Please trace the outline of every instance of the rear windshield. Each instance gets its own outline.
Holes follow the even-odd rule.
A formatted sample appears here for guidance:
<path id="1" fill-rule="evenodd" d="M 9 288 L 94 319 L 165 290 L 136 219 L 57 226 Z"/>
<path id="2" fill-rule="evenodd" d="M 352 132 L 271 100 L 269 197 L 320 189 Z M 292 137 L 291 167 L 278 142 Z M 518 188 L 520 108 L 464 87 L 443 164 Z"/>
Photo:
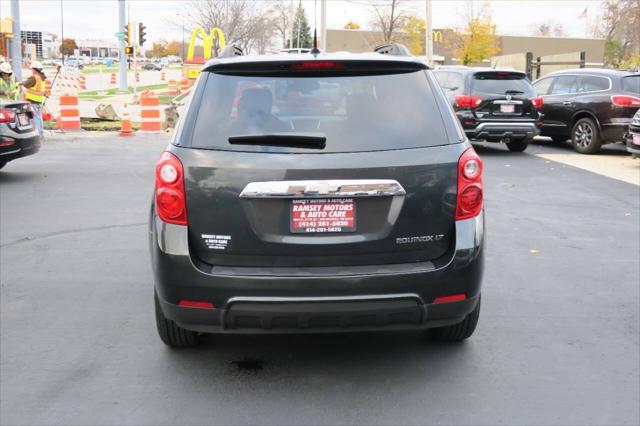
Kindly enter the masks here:
<path id="1" fill-rule="evenodd" d="M 473 78 L 471 90 L 474 93 L 497 94 L 503 95 L 508 93 L 518 95 L 534 96 L 534 91 L 531 84 L 524 75 L 517 73 L 508 73 L 494 72 L 492 73 L 476 73 Z"/>
<path id="2" fill-rule="evenodd" d="M 443 122 L 424 70 L 399 74 L 352 76 L 245 76 L 208 73 L 191 143 L 191 147 L 241 151 L 276 152 L 351 152 L 398 149 L 448 144 Z M 318 151 L 295 147 L 229 144 L 229 136 L 263 135 L 272 133 L 297 134 L 316 134 L 326 137 L 326 146 Z"/>
<path id="3" fill-rule="evenodd" d="M 622 90 L 636 93 L 640 95 L 640 75 L 635 75 L 622 78 Z"/>

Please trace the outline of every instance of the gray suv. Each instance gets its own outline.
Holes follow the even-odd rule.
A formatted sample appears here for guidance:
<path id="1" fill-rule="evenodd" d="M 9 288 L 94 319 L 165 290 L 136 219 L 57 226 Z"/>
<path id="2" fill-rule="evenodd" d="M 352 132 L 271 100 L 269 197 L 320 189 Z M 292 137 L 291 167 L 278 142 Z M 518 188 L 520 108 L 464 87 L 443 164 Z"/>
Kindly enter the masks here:
<path id="1" fill-rule="evenodd" d="M 479 319 L 484 229 L 482 162 L 474 151 L 430 70 L 418 59 L 393 53 L 403 51 L 388 46 L 370 54 L 293 54 L 245 57 L 231 47 L 204 66 L 170 143 L 157 165 L 154 197 L 150 208 L 149 239 L 154 276 L 157 328 L 163 342 L 172 347 L 194 346 L 202 333 L 272 333 L 431 329 L 430 335 L 437 339 L 455 341 L 471 336 Z"/>

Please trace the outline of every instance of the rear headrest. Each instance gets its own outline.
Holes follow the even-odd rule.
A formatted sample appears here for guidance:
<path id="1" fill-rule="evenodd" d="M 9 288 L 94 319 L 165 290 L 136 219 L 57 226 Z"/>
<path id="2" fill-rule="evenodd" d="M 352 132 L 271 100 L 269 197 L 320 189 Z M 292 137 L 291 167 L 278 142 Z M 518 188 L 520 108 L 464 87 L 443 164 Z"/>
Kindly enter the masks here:
<path id="1" fill-rule="evenodd" d="M 238 111 L 250 113 L 257 112 L 271 113 L 272 107 L 272 94 L 268 89 L 258 88 L 247 88 L 242 93 L 238 106 Z"/>

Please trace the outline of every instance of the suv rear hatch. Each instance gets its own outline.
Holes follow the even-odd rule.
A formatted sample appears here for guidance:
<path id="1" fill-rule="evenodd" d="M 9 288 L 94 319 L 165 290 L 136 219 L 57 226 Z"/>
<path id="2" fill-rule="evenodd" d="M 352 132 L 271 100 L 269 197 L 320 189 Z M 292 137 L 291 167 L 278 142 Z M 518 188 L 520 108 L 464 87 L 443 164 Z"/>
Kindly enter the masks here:
<path id="1" fill-rule="evenodd" d="M 473 74 L 470 84 L 471 95 L 480 99 L 479 104 L 474 111 L 477 118 L 502 120 L 525 119 L 536 119 L 536 113 L 531 100 L 535 97 L 534 89 L 524 73 L 512 71 L 484 71 Z"/>
<path id="2" fill-rule="evenodd" d="M 442 257 L 454 242 L 454 218 L 458 158 L 464 149 L 462 144 L 451 145 L 432 88 L 432 83 L 421 64 L 389 61 L 382 63 L 306 61 L 275 64 L 242 64 L 233 69 L 223 67 L 203 72 L 184 127 L 192 127 L 189 146 L 173 150 L 184 166 L 190 248 L 193 256 L 210 265 L 245 266 L 293 266 L 297 267 L 363 265 L 425 261 Z"/>

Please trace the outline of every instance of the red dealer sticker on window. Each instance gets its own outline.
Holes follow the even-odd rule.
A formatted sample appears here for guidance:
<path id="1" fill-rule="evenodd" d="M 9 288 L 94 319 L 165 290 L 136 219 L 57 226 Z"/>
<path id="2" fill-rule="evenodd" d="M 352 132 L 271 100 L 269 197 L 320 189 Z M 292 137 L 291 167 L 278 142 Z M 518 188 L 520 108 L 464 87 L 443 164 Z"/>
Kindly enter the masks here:
<path id="1" fill-rule="evenodd" d="M 354 199 L 300 199 L 292 200 L 291 205 L 291 215 L 290 230 L 294 233 L 329 233 L 352 232 L 356 231 L 355 212 L 355 206 Z"/>

